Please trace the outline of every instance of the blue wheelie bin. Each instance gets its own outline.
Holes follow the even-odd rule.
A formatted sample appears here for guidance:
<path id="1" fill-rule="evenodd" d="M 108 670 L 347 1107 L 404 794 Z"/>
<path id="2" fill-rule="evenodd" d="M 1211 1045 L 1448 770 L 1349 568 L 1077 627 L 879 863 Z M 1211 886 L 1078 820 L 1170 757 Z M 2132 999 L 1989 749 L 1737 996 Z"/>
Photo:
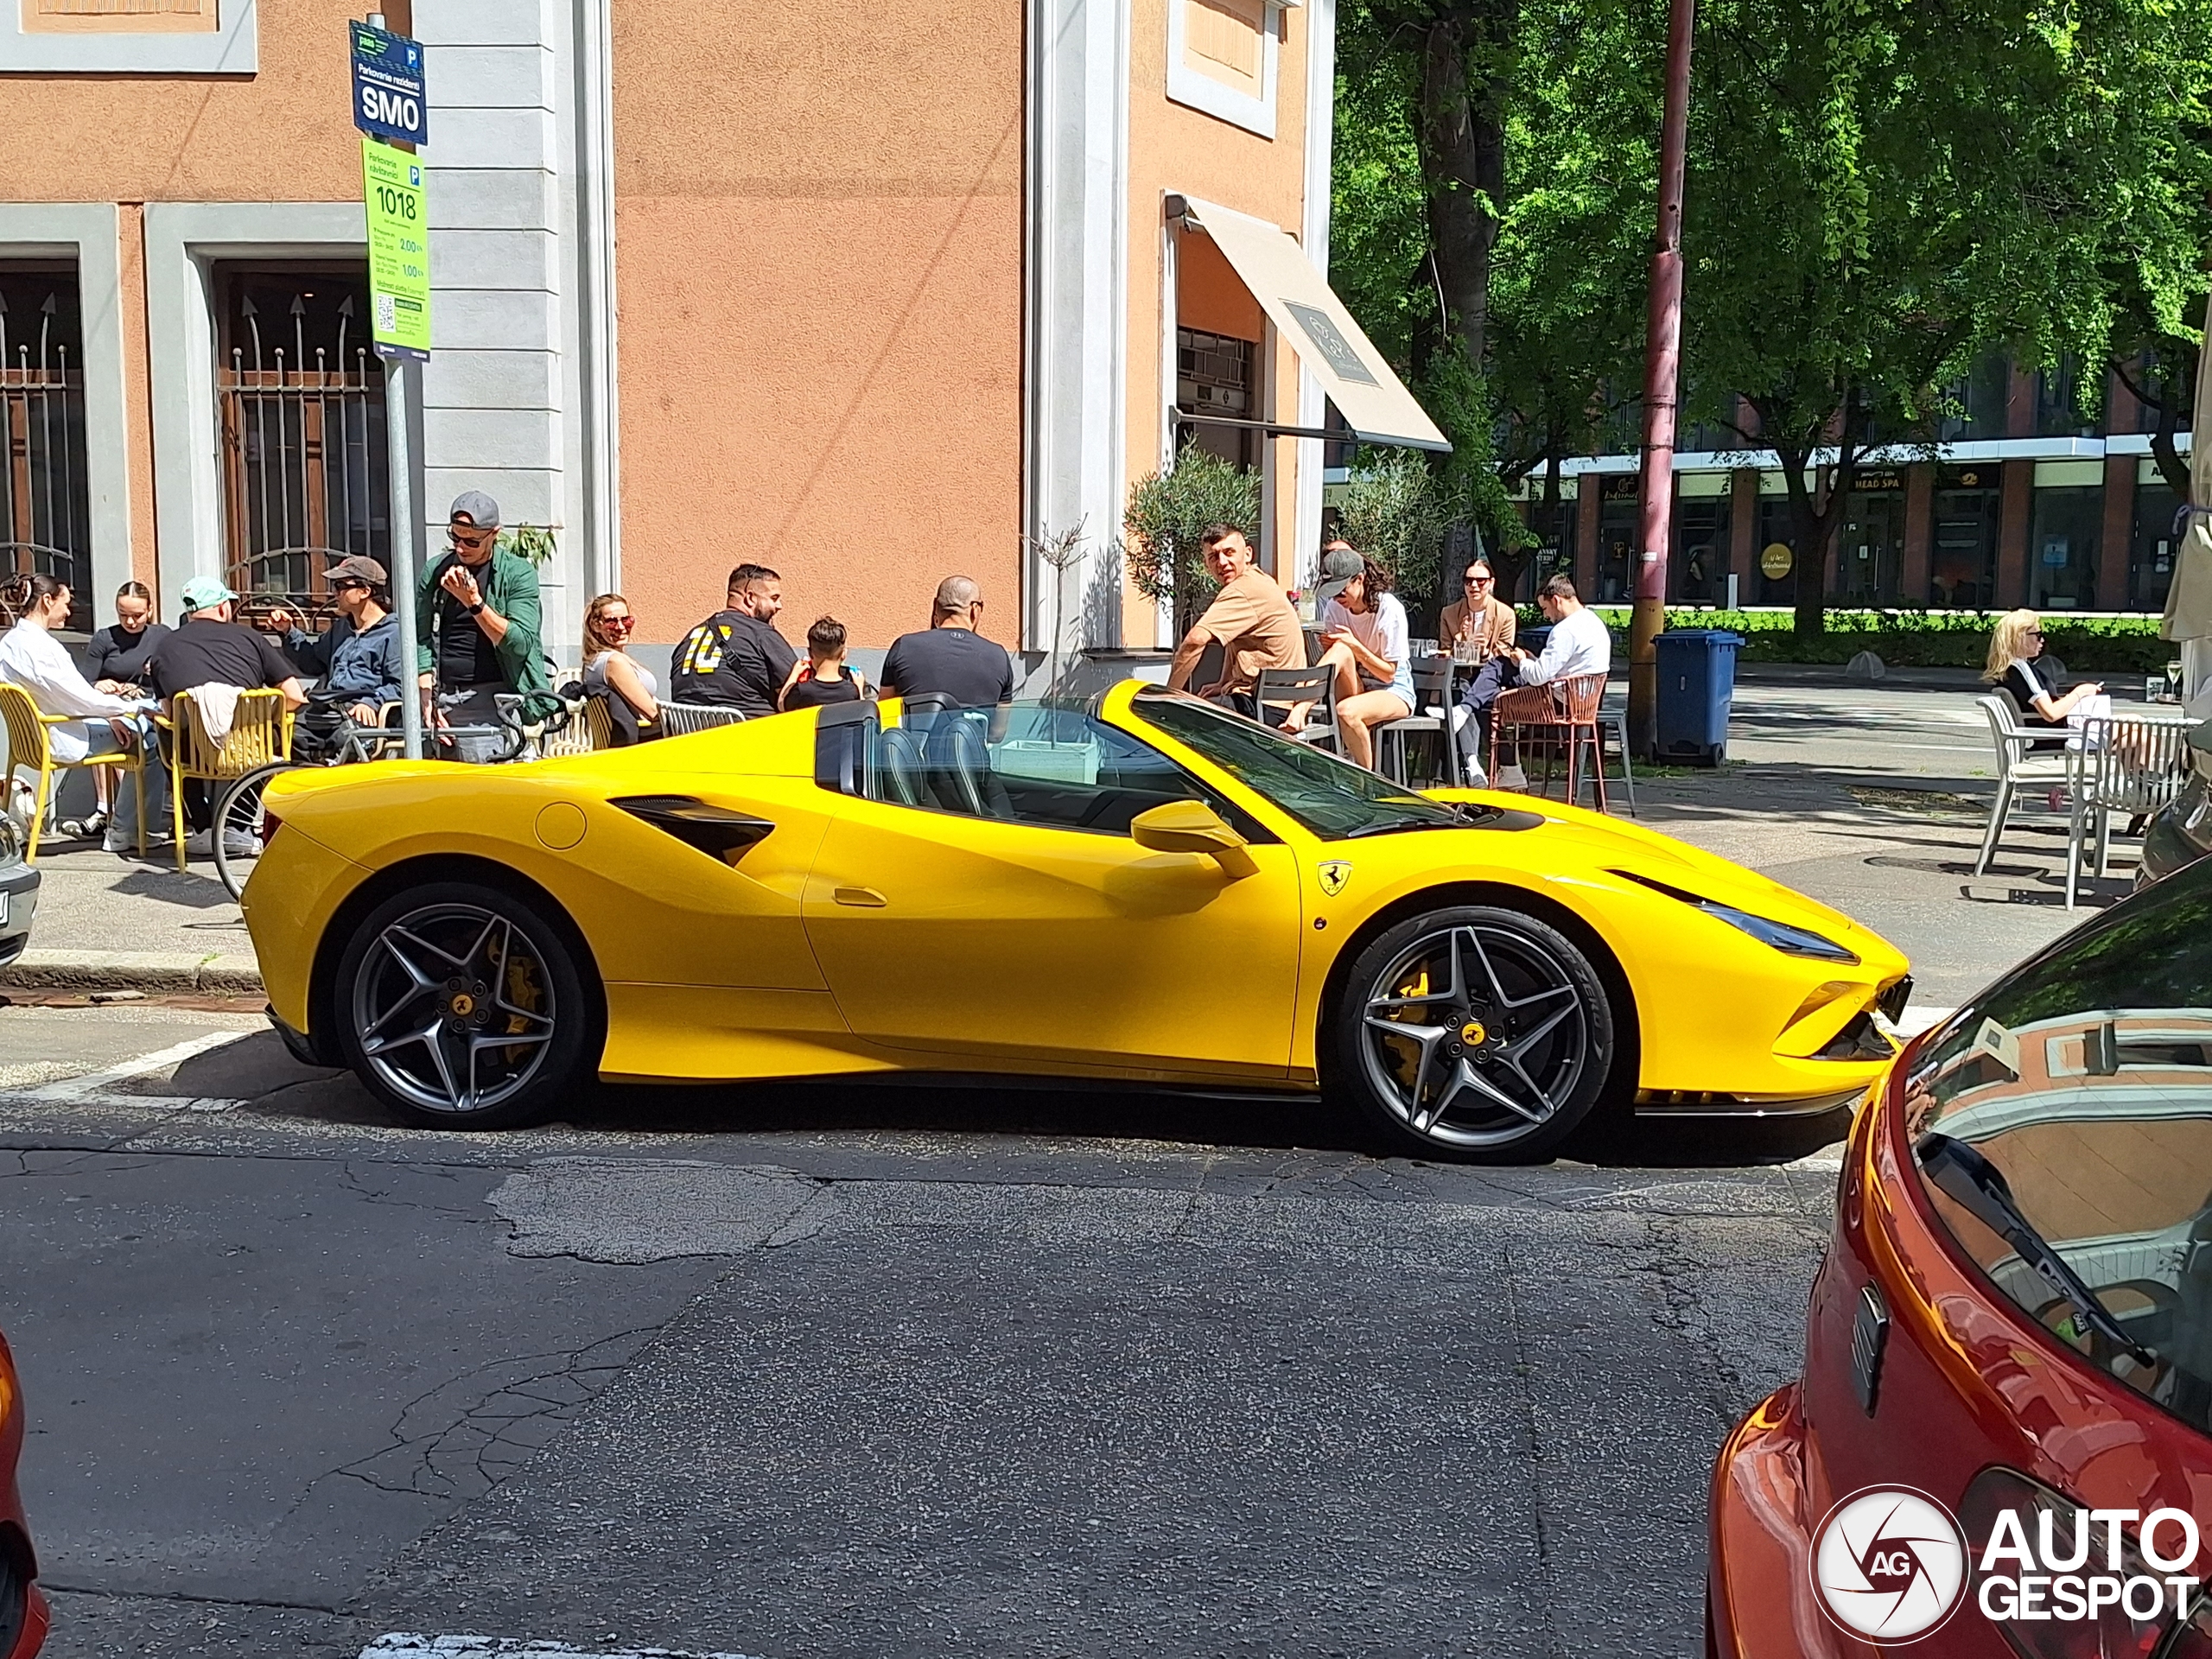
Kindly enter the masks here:
<path id="1" fill-rule="evenodd" d="M 1656 760 L 1678 764 L 1716 766 L 1725 760 L 1737 653 L 1744 637 L 1726 630 L 1669 629 L 1656 637 L 1658 676 Z"/>

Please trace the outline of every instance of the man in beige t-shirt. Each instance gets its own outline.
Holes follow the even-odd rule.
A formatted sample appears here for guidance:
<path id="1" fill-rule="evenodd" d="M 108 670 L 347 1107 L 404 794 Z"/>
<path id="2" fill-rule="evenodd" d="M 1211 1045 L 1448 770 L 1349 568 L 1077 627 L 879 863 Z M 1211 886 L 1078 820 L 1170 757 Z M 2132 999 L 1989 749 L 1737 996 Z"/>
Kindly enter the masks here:
<path id="1" fill-rule="evenodd" d="M 1221 679 L 1198 693 L 1255 718 L 1255 686 L 1261 670 L 1306 666 L 1303 627 L 1285 592 L 1268 575 L 1255 567 L 1253 552 L 1241 531 L 1218 524 L 1207 529 L 1201 539 L 1207 569 L 1221 585 L 1213 602 L 1181 641 L 1171 665 L 1166 686 L 1172 690 L 1185 690 L 1208 645 L 1217 640 L 1224 649 Z"/>

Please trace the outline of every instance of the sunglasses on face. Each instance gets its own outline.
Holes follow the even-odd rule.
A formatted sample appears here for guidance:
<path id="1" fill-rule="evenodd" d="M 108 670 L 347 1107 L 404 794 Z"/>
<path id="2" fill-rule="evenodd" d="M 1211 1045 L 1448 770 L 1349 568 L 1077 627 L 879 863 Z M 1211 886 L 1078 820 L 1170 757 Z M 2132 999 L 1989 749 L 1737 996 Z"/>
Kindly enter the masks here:
<path id="1" fill-rule="evenodd" d="M 1470 576 L 1463 579 L 1465 586 L 1472 587 L 1487 586 L 1492 583 L 1494 578 L 1488 576 Z"/>
<path id="2" fill-rule="evenodd" d="M 346 579 L 332 582 L 331 586 L 334 593 L 342 593 L 357 590 L 365 590 L 369 587 L 365 582 L 352 579 Z"/>
<path id="3" fill-rule="evenodd" d="M 600 620 L 601 627 L 611 632 L 629 632 L 633 626 L 633 619 L 627 615 L 602 615 Z"/>
<path id="4" fill-rule="evenodd" d="M 483 546 L 494 540 L 498 533 L 496 530 L 476 531 L 452 529 L 448 532 L 449 542 L 457 546 L 474 549 Z"/>

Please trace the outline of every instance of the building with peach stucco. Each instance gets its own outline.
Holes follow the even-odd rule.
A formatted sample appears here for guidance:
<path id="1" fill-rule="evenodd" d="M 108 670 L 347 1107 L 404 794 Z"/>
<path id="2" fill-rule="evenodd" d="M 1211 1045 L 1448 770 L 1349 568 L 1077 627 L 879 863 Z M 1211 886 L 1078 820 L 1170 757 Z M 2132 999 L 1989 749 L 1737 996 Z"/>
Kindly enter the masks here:
<path id="1" fill-rule="evenodd" d="M 464 487 L 491 491 L 512 524 L 545 527 L 548 650 L 573 662 L 576 615 L 591 591 L 625 590 L 649 639 L 669 641 L 720 602 L 727 569 L 750 559 L 783 573 L 792 634 L 828 610 L 870 645 L 923 622 L 938 578 L 957 569 L 983 582 L 987 631 L 1039 659 L 1056 610 L 1037 540 L 1081 525 L 1086 556 L 1060 581 L 1069 644 L 1154 645 L 1162 625 L 1109 550 L 1128 486 L 1192 437 L 1259 470 L 1266 499 L 1263 560 L 1287 581 L 1319 542 L 1324 425 L 1427 443 L 1436 435 L 1325 289 L 1333 0 L 958 0 L 912 15 L 812 3 L 741 8 L 676 0 L 386 0 L 386 25 L 427 45 L 434 341 L 415 454 L 435 550 L 444 503 Z M 120 582 L 146 581 L 166 613 L 193 573 L 310 597 L 327 550 L 390 555 L 384 377 L 367 341 L 364 221 L 340 0 L 0 0 L 0 86 L 13 153 L 0 193 L 0 392 L 10 445 L 0 498 L 0 561 L 66 573 L 101 621 Z"/>

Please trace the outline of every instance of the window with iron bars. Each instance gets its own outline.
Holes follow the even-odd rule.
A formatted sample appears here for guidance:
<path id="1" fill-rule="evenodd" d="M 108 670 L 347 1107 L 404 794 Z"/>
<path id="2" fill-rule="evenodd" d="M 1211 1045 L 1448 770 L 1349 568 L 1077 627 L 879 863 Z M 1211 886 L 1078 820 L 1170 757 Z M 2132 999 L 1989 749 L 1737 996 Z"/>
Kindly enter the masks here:
<path id="1" fill-rule="evenodd" d="M 70 266 L 0 265 L 0 434 L 4 434 L 5 466 L 0 468 L 0 576 L 35 572 L 53 575 L 72 586 L 82 606 L 89 598 L 91 560 L 81 317 L 77 275 Z"/>
<path id="2" fill-rule="evenodd" d="M 390 567 L 390 527 L 384 372 L 369 335 L 366 268 L 349 266 L 220 267 L 216 273 L 219 312 L 217 381 L 226 520 L 226 578 L 253 609 L 281 605 L 321 621 L 330 612 L 322 572 L 344 556 L 364 554 Z"/>

